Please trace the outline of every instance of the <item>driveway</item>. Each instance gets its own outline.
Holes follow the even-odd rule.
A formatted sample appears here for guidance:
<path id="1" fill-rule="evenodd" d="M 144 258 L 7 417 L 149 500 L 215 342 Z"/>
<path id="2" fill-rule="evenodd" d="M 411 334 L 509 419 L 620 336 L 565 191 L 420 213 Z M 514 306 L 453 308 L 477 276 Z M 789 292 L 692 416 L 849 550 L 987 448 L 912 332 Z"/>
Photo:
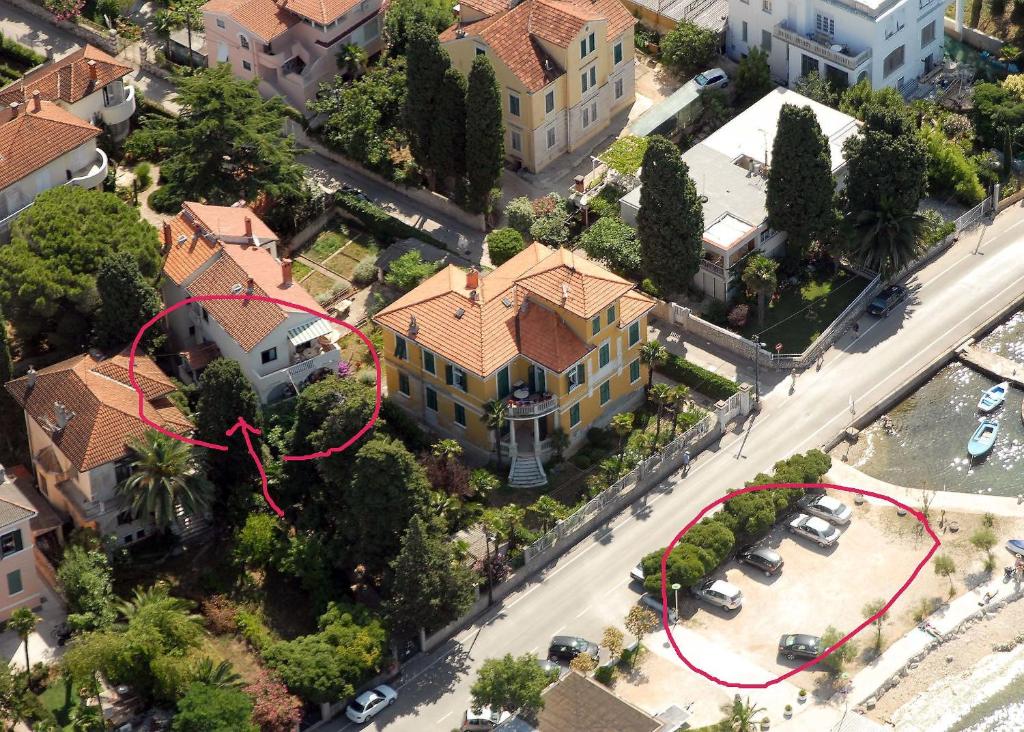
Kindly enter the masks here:
<path id="1" fill-rule="evenodd" d="M 28 639 L 30 661 L 33 665 L 39 662 L 50 663 L 64 653 L 63 648 L 57 645 L 54 628 L 66 620 L 66 612 L 51 589 L 43 583 L 42 588 L 43 601 L 40 609 L 35 612 L 41 619 L 35 630 Z M 25 661 L 24 646 L 17 634 L 10 629 L 0 634 L 0 657 L 20 669 L 24 669 Z"/>

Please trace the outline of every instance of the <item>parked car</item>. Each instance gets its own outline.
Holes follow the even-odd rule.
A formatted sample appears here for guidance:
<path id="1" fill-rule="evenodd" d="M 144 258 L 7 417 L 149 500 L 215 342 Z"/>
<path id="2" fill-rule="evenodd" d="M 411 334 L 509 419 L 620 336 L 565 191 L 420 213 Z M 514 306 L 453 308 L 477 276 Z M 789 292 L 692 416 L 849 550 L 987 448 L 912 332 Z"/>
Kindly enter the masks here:
<path id="1" fill-rule="evenodd" d="M 836 543 L 840 534 L 839 530 L 833 525 L 821 518 L 801 513 L 789 524 L 789 532 L 801 535 L 817 543 L 822 547 L 830 546 Z"/>
<path id="2" fill-rule="evenodd" d="M 888 315 L 894 307 L 904 300 L 908 296 L 908 292 L 905 287 L 898 285 L 894 285 L 884 289 L 872 300 L 867 309 L 868 314 L 878 317 L 884 317 Z"/>
<path id="3" fill-rule="evenodd" d="M 719 89 L 724 88 L 729 84 L 729 79 L 725 71 L 720 68 L 714 68 L 703 72 L 694 77 L 693 81 L 696 86 L 698 91 L 704 91 L 708 89 Z"/>
<path id="4" fill-rule="evenodd" d="M 485 706 L 479 710 L 468 709 L 465 713 L 463 722 L 460 728 L 460 732 L 488 732 L 512 717 L 512 713 L 505 711 L 492 711 L 490 707 Z"/>
<path id="5" fill-rule="evenodd" d="M 735 610 L 741 607 L 743 598 L 741 590 L 735 586 L 723 580 L 706 580 L 691 587 L 692 594 L 698 598 L 727 610 Z"/>
<path id="6" fill-rule="evenodd" d="M 781 636 L 779 643 L 779 653 L 788 659 L 792 660 L 797 657 L 810 658 L 817 658 L 823 650 L 820 637 L 802 634 L 791 634 Z"/>
<path id="7" fill-rule="evenodd" d="M 640 600 L 640 604 L 653 611 L 658 617 L 659 621 L 664 617 L 663 612 L 663 605 L 659 596 L 649 593 L 645 593 Z M 673 607 L 669 607 L 668 612 L 669 623 L 674 625 L 678 620 L 678 615 Z M 670 596 L 670 603 L 672 599 Z"/>
<path id="8" fill-rule="evenodd" d="M 380 685 L 371 690 L 362 693 L 351 702 L 346 709 L 346 717 L 353 722 L 360 724 L 367 722 L 388 706 L 394 703 L 397 698 L 397 692 L 388 685 Z"/>
<path id="9" fill-rule="evenodd" d="M 852 509 L 847 505 L 832 497 L 826 495 L 811 497 L 802 504 L 802 509 L 808 513 L 817 516 L 837 525 L 848 525 L 852 516 Z"/>
<path id="10" fill-rule="evenodd" d="M 554 636 L 549 647 L 548 658 L 553 661 L 558 660 L 570 661 L 580 654 L 585 652 L 592 656 L 595 660 L 599 660 L 599 649 L 598 645 L 580 637 L 566 636 Z"/>
<path id="11" fill-rule="evenodd" d="M 643 584 L 645 579 L 644 569 L 643 569 L 642 563 L 636 565 L 630 572 L 630 577 L 632 581 L 636 581 Z"/>
<path id="12" fill-rule="evenodd" d="M 775 574 L 783 568 L 784 562 L 780 554 L 770 549 L 750 546 L 741 550 L 737 556 L 738 561 L 749 565 L 763 572 L 768 576 Z"/>

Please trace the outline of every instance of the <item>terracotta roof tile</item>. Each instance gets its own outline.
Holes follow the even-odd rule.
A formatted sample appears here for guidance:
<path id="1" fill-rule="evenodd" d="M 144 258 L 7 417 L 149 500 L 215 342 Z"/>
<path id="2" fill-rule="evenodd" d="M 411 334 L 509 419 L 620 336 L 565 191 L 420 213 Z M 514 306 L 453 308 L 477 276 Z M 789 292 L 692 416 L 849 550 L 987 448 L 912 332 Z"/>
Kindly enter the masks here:
<path id="1" fill-rule="evenodd" d="M 361 0 L 283 0 L 283 6 L 292 12 L 320 23 L 327 24 L 347 13 L 359 4 Z"/>
<path id="2" fill-rule="evenodd" d="M 164 396 L 176 390 L 175 384 L 156 365 L 150 358 L 136 357 L 135 366 L 135 378 L 146 399 L 153 400 Z M 128 352 L 123 352 L 110 357 L 98 363 L 92 370 L 97 373 L 119 382 L 127 386 L 131 386 L 129 367 L 130 358 Z"/>
<path id="3" fill-rule="evenodd" d="M 504 12 L 509 9 L 510 0 L 462 0 L 459 7 L 468 8 L 487 15 L 492 15 Z"/>
<path id="4" fill-rule="evenodd" d="M 171 245 L 164 244 L 164 260 L 163 273 L 176 284 L 181 284 L 213 256 L 217 250 L 217 244 L 213 239 L 202 236 L 198 227 L 190 222 L 182 212 L 165 222 L 170 226 Z"/>
<path id="5" fill-rule="evenodd" d="M 9 382 L 6 387 L 17 402 L 48 433 L 55 446 L 73 463 L 77 470 L 84 471 L 125 456 L 127 444 L 136 438 L 142 437 L 149 428 L 138 416 L 138 399 L 135 391 L 117 376 L 126 357 L 117 360 L 112 370 L 89 354 L 83 354 L 41 370 L 37 373 L 35 386 L 29 389 L 27 376 Z M 156 423 L 175 432 L 184 433 L 192 428 L 187 418 L 165 397 L 143 403 L 146 417 Z M 157 368 L 147 357 L 139 356 L 136 360 L 137 371 L 146 380 L 156 381 Z M 60 402 L 75 414 L 62 430 L 56 430 L 55 402 Z M 160 381 L 168 381 L 161 374 Z"/>
<path id="6" fill-rule="evenodd" d="M 0 190 L 27 176 L 63 155 L 99 136 L 100 129 L 82 120 L 53 103 L 42 101 L 38 112 L 31 110 L 35 103 L 30 103 L 27 110 L 23 106 L 15 116 L 10 109 L 0 109 Z"/>
<path id="7" fill-rule="evenodd" d="M 269 42 L 302 20 L 285 8 L 285 3 L 274 0 L 211 0 L 200 8 L 205 12 L 228 16 L 265 42 Z"/>
<path id="8" fill-rule="evenodd" d="M 570 2 L 558 2 L 554 0 L 535 0 L 532 4 L 528 27 L 530 33 L 561 48 L 567 48 L 574 41 L 588 21 L 602 19 L 601 15 L 590 9 L 578 8 Z"/>
<path id="9" fill-rule="evenodd" d="M 559 249 L 551 256 L 540 261 L 517 279 L 517 285 L 553 304 L 562 307 L 580 317 L 591 318 L 634 287 L 633 283 L 614 274 L 583 256 L 566 249 Z M 564 285 L 568 286 L 568 298 L 563 301 Z"/>
<path id="10" fill-rule="evenodd" d="M 522 355 L 560 374 L 585 356 L 593 347 L 581 340 L 564 321 L 554 312 L 536 303 L 530 303 L 521 310 L 519 317 L 520 339 L 520 351 Z"/>
<path id="11" fill-rule="evenodd" d="M 619 319 L 618 324 L 620 328 L 624 328 L 641 316 L 652 309 L 655 304 L 654 300 L 635 290 L 631 290 L 623 295 L 619 303 Z"/>
<path id="12" fill-rule="evenodd" d="M 5 107 L 15 101 L 24 103 L 31 100 L 33 91 L 38 90 L 43 100 L 52 102 L 61 101 L 71 104 L 79 101 L 95 91 L 133 71 L 131 66 L 120 62 L 97 47 L 87 45 L 61 58 L 34 70 L 0 90 L 0 105 Z M 90 83 L 89 61 L 95 61 L 96 83 Z"/>
<path id="13" fill-rule="evenodd" d="M 194 222 L 199 224 L 208 233 L 219 238 L 246 238 L 245 223 L 246 218 L 250 219 L 252 235 L 265 242 L 278 240 L 278 235 L 258 217 L 252 209 L 246 206 L 217 206 L 185 201 L 182 212 Z"/>

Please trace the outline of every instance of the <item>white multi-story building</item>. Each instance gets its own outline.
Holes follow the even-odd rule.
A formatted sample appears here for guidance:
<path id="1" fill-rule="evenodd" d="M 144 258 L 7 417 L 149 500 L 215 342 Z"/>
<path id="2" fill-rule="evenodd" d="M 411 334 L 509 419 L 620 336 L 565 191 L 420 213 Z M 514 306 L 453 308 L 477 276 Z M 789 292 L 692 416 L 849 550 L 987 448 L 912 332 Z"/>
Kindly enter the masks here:
<path id="1" fill-rule="evenodd" d="M 768 52 L 773 77 L 790 85 L 813 70 L 845 87 L 867 78 L 873 87 L 893 86 L 904 91 L 942 59 L 943 17 L 946 4 L 936 0 L 729 0 L 729 25 L 727 35 L 727 54 L 736 60 L 748 54 L 751 48 L 760 48 Z"/>

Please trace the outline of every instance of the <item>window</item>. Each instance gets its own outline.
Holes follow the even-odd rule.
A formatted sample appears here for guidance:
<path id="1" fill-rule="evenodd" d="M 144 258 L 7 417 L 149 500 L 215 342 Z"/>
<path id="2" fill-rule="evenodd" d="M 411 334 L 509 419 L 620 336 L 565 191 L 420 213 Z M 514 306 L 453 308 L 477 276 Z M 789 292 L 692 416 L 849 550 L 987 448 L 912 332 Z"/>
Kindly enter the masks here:
<path id="1" fill-rule="evenodd" d="M 476 46 L 475 51 L 476 55 L 486 55 L 486 50 L 480 46 Z"/>
<path id="2" fill-rule="evenodd" d="M 262 364 L 267 364 L 277 360 L 277 347 L 273 347 L 262 351 L 261 356 L 261 360 Z"/>
<path id="3" fill-rule="evenodd" d="M 610 401 L 611 396 L 610 393 L 610 380 L 603 383 L 600 387 L 599 391 L 600 399 L 600 404 L 603 405 Z"/>
<path id="4" fill-rule="evenodd" d="M 776 232 L 769 228 L 762 231 L 759 236 L 759 243 L 763 244 L 775 236 Z"/>
<path id="5" fill-rule="evenodd" d="M 600 332 L 601 328 L 601 319 L 599 315 L 592 318 L 592 335 L 596 335 Z"/>
<path id="6" fill-rule="evenodd" d="M 223 19 L 217 19 L 216 22 L 216 26 L 219 28 L 225 28 L 225 23 Z"/>
<path id="7" fill-rule="evenodd" d="M 741 34 L 741 38 L 742 42 L 746 43 L 748 39 L 748 28 L 747 21 L 742 21 Z"/>
<path id="8" fill-rule="evenodd" d="M 568 378 L 569 391 L 571 391 L 584 383 L 585 379 L 585 364 L 581 363 L 569 371 Z"/>
<path id="9" fill-rule="evenodd" d="M 520 99 L 518 95 L 511 93 L 509 95 L 509 110 L 511 115 L 516 117 L 520 116 Z"/>
<path id="10" fill-rule="evenodd" d="M 364 43 L 374 39 L 376 39 L 379 35 L 379 27 L 380 21 L 379 17 L 363 26 L 365 27 L 364 36 Z"/>
<path id="11" fill-rule="evenodd" d="M 585 128 L 589 126 L 590 122 L 590 112 L 589 107 L 584 107 L 582 114 L 582 127 Z"/>
<path id="12" fill-rule="evenodd" d="M 132 474 L 132 463 L 128 460 L 121 460 L 116 462 L 114 467 L 115 471 L 115 479 L 118 484 L 123 482 Z"/>
<path id="13" fill-rule="evenodd" d="M 570 427 L 574 427 L 580 423 L 580 408 L 578 403 L 571 406 L 569 411 L 569 415 Z"/>
<path id="14" fill-rule="evenodd" d="M 436 390 L 427 386 L 425 390 L 426 404 L 427 408 L 436 412 L 438 408 L 438 398 Z"/>
<path id="15" fill-rule="evenodd" d="M 629 377 L 630 383 L 634 383 L 640 379 L 640 361 L 641 360 L 637 359 L 630 363 L 629 370 Z"/>
<path id="16" fill-rule="evenodd" d="M 935 40 L 935 22 L 934 20 L 922 28 L 921 33 L 921 44 L 922 48 L 931 43 Z"/>
<path id="17" fill-rule="evenodd" d="M 512 130 L 510 134 L 511 136 L 511 147 L 513 151 L 522 152 L 522 141 L 521 134 L 517 131 Z"/>
<path id="18" fill-rule="evenodd" d="M 8 595 L 15 595 L 23 592 L 23 585 L 21 573 L 21 570 L 15 570 L 7 574 L 7 579 Z"/>
<path id="19" fill-rule="evenodd" d="M 767 53 L 771 53 L 771 46 L 772 36 L 770 31 L 766 30 L 762 30 L 761 48 Z"/>
<path id="20" fill-rule="evenodd" d="M 599 352 L 599 369 L 607 366 L 610 361 L 610 343 L 605 343 L 600 347 Z"/>
<path id="21" fill-rule="evenodd" d="M 397 359 L 404 360 L 408 360 L 408 354 L 407 343 L 404 338 L 396 336 L 396 342 L 394 354 Z"/>
<path id="22" fill-rule="evenodd" d="M 24 548 L 20 529 L 3 534 L 0 538 L 0 558 L 6 557 L 19 551 Z"/>
<path id="23" fill-rule="evenodd" d="M 133 523 L 133 519 L 131 511 L 123 511 L 117 514 L 117 525 L 121 526 Z"/>
<path id="24" fill-rule="evenodd" d="M 454 420 L 456 424 L 465 427 L 466 425 L 466 415 L 465 408 L 462 404 L 454 403 Z"/>
<path id="25" fill-rule="evenodd" d="M 588 76 L 585 71 L 581 76 L 581 84 L 582 92 L 584 93 L 589 89 L 588 82 Z"/>
<path id="26" fill-rule="evenodd" d="M 587 55 L 587 46 L 586 39 L 580 40 L 580 51 L 581 59 Z"/>
<path id="27" fill-rule="evenodd" d="M 545 112 L 546 114 L 550 113 L 554 111 L 555 101 L 555 96 L 554 91 L 548 91 L 545 96 Z"/>
<path id="28" fill-rule="evenodd" d="M 618 64 L 622 62 L 623 54 L 622 41 L 616 43 L 613 49 L 614 64 Z"/>
<path id="29" fill-rule="evenodd" d="M 883 65 L 883 75 L 888 76 L 904 65 L 905 46 L 900 46 L 889 54 L 885 59 Z"/>
<path id="30" fill-rule="evenodd" d="M 497 381 L 498 399 L 503 398 L 511 393 L 510 376 L 508 367 L 505 367 L 497 373 Z"/>
<path id="31" fill-rule="evenodd" d="M 247 61 L 243 60 L 242 65 L 244 70 L 250 71 L 253 69 L 252 68 L 251 64 Z"/>
<path id="32" fill-rule="evenodd" d="M 816 12 L 815 25 L 815 29 L 819 32 L 825 33 L 833 36 L 835 32 L 835 23 L 833 18 Z"/>
<path id="33" fill-rule="evenodd" d="M 771 14 L 772 8 L 771 0 L 762 0 L 762 11 Z"/>
<path id="34" fill-rule="evenodd" d="M 547 131 L 546 136 L 547 146 L 548 150 L 556 145 L 556 131 L 554 127 L 550 127 Z"/>
<path id="35" fill-rule="evenodd" d="M 250 48 L 248 39 L 244 34 L 239 36 L 240 47 L 243 49 L 248 49 Z"/>
<path id="36" fill-rule="evenodd" d="M 590 86 L 593 87 L 597 85 L 596 66 L 597 65 L 590 67 L 589 72 L 589 76 Z"/>
<path id="37" fill-rule="evenodd" d="M 403 373 L 399 373 L 398 382 L 398 386 L 399 390 L 403 395 L 408 396 L 410 395 L 410 386 L 409 379 L 407 375 Z"/>
<path id="38" fill-rule="evenodd" d="M 433 354 L 429 351 L 423 350 L 423 367 L 425 371 L 431 374 L 436 374 L 435 367 L 435 359 Z"/>
<path id="39" fill-rule="evenodd" d="M 614 305 L 613 305 L 608 308 L 606 312 L 606 316 L 607 324 L 610 325 L 615 321 L 616 309 Z"/>
<path id="40" fill-rule="evenodd" d="M 587 40 L 588 42 L 588 52 L 593 53 L 596 47 L 595 42 L 595 33 L 590 33 Z"/>
<path id="41" fill-rule="evenodd" d="M 615 99 L 619 99 L 623 96 L 624 92 L 624 83 L 623 79 L 616 79 L 614 86 L 614 93 Z"/>
<path id="42" fill-rule="evenodd" d="M 628 344 L 630 348 L 640 341 L 640 324 L 638 320 L 629 326 L 628 333 Z"/>
<path id="43" fill-rule="evenodd" d="M 469 391 L 466 373 L 457 366 L 450 365 L 446 365 L 446 383 L 455 386 L 465 392 Z"/>

